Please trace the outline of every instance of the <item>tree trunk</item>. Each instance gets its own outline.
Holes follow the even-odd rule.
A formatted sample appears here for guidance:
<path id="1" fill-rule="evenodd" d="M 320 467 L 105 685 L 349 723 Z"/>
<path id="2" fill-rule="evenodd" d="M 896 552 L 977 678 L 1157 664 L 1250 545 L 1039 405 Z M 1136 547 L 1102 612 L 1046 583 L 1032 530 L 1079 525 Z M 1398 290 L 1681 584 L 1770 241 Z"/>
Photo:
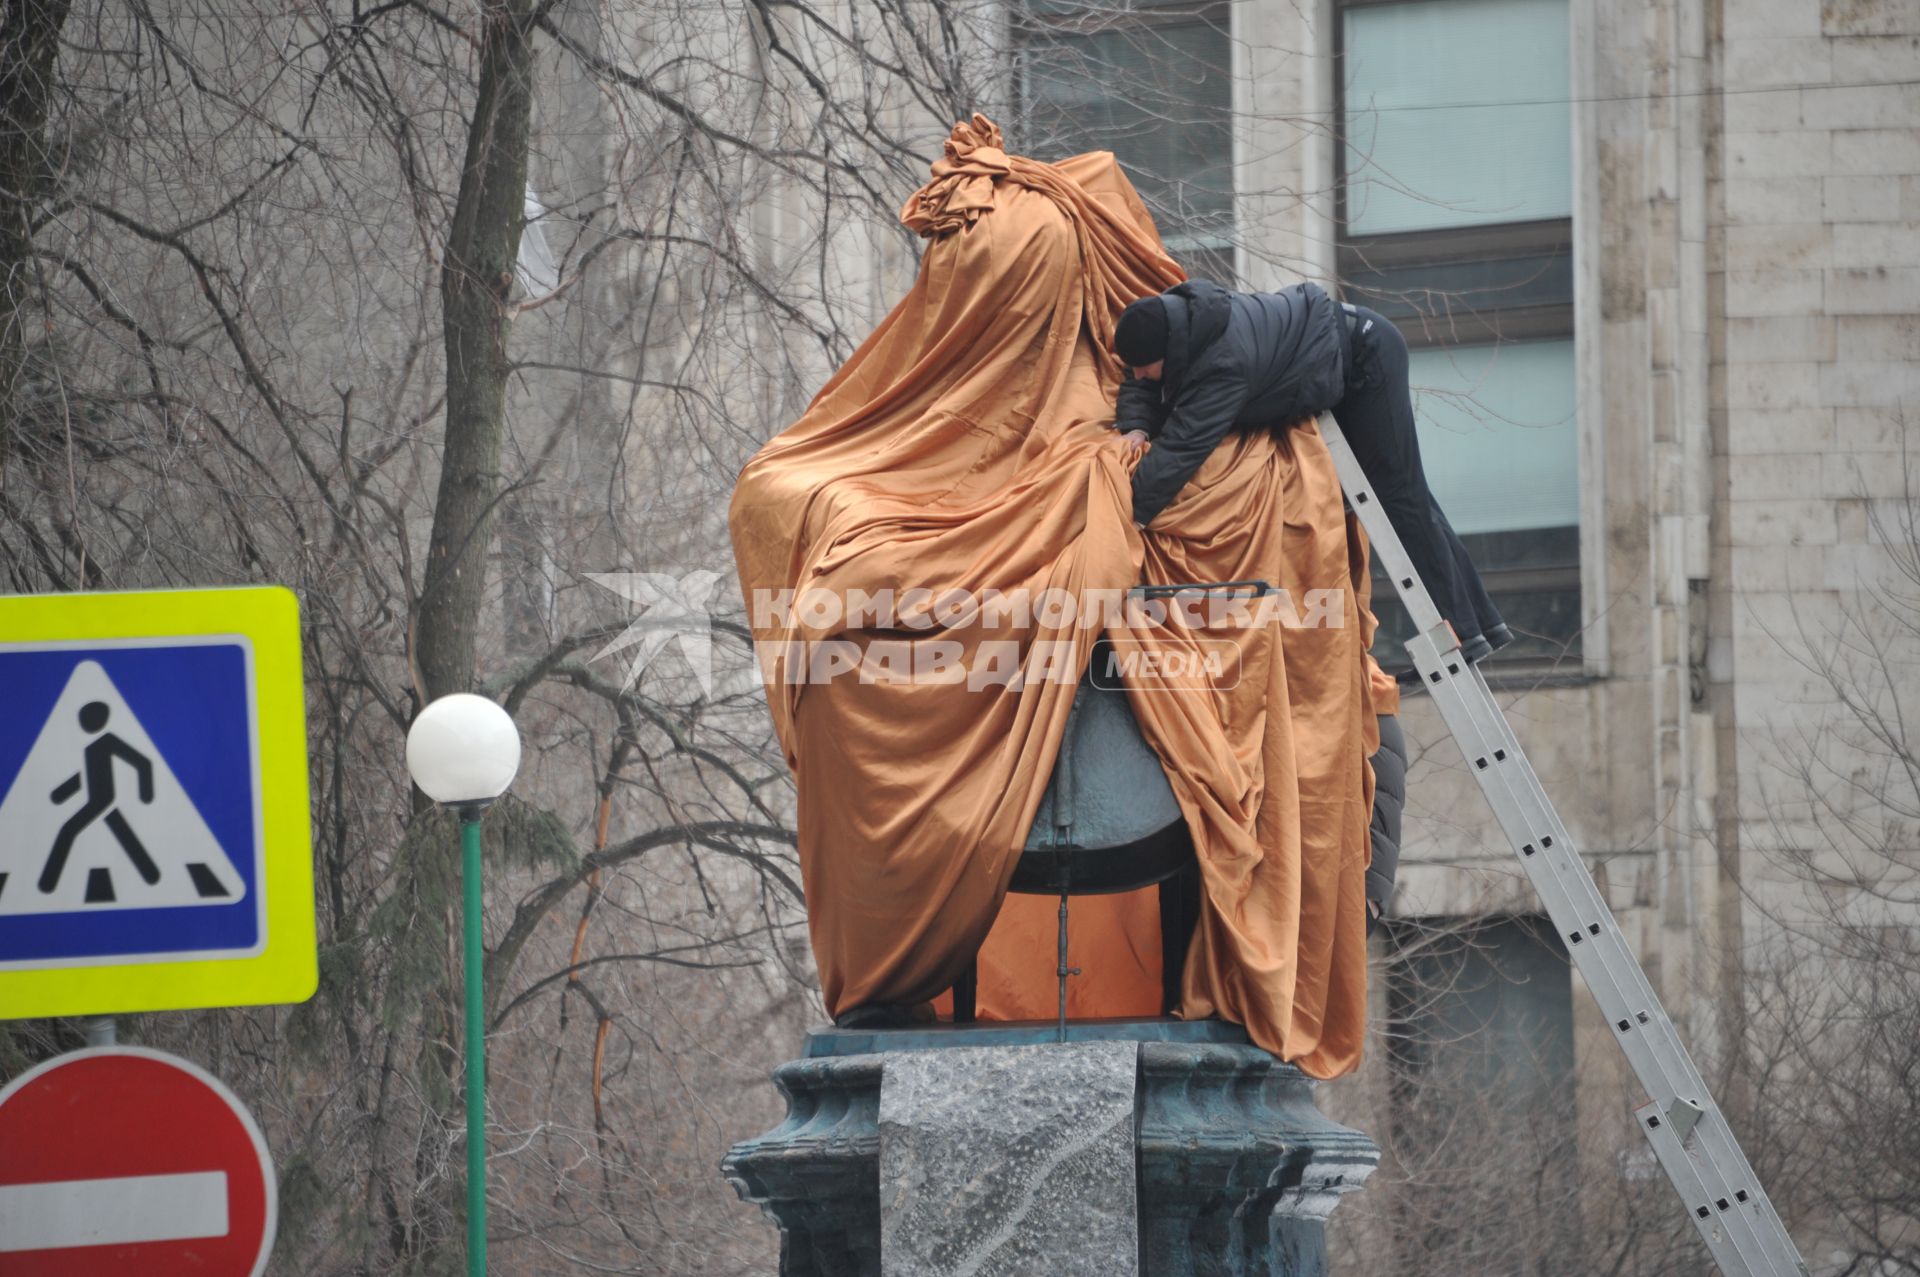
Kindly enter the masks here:
<path id="1" fill-rule="evenodd" d="M 524 218 L 532 86 L 532 34 L 535 9 L 530 0 L 510 0 L 486 5 L 478 92 L 442 275 L 444 340 L 447 359 L 444 451 L 415 639 L 417 667 L 427 699 L 471 688 L 475 670 L 475 647 L 499 486 L 508 374 L 507 343 L 511 321 L 508 305 Z"/>
<path id="2" fill-rule="evenodd" d="M 34 274 L 32 220 L 50 178 L 45 133 L 59 35 L 68 15 L 68 0 L 4 0 L 4 23 L 0 25 L 0 470 L 7 463 L 18 422 L 20 385 L 25 368 L 30 296 Z"/>

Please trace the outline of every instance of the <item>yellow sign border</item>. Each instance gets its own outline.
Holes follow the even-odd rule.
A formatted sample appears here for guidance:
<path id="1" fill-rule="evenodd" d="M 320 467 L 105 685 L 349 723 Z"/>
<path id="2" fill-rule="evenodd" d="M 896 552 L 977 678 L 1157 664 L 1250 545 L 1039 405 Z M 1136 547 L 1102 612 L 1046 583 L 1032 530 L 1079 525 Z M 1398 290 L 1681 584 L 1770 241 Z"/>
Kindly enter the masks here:
<path id="1" fill-rule="evenodd" d="M 264 948 L 252 957 L 94 964 L 62 968 L 0 969 L 0 1020 L 303 1002 L 314 994 L 318 983 L 304 686 L 298 597 L 288 588 L 274 586 L 0 597 L 0 643 L 16 643 L 241 635 L 251 641 L 259 752 L 264 851 L 261 889 L 265 892 Z"/>

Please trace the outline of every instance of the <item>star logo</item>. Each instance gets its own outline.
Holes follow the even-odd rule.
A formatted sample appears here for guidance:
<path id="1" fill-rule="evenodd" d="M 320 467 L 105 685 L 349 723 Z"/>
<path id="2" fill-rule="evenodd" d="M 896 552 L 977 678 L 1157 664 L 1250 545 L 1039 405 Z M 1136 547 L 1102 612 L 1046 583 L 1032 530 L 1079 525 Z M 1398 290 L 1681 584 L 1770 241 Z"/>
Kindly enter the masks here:
<path id="1" fill-rule="evenodd" d="M 711 616 L 707 601 L 721 576 L 715 571 L 701 569 L 679 575 L 652 572 L 588 573 L 588 579 L 635 604 L 637 613 L 624 631 L 591 657 L 592 661 L 632 648 L 622 688 L 631 688 L 668 643 L 677 641 L 681 654 L 699 681 L 703 695 L 712 695 Z"/>

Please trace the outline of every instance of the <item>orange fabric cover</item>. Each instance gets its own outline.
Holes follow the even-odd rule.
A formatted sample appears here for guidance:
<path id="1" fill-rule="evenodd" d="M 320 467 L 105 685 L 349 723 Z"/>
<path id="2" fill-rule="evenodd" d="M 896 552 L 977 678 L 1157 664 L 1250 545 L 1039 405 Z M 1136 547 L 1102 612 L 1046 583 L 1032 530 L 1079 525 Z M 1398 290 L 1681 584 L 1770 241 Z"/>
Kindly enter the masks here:
<path id="1" fill-rule="evenodd" d="M 1365 552 L 1346 516 L 1331 458 L 1314 425 L 1230 437 L 1144 536 L 1130 521 L 1130 457 L 1110 425 L 1121 370 L 1107 350 L 1120 309 L 1183 278 L 1111 154 L 1046 164 L 1005 154 L 998 129 L 980 115 L 955 128 L 929 184 L 908 199 L 902 220 L 930 239 L 915 286 L 790 427 L 764 446 L 742 472 L 729 514 L 736 556 L 767 675 L 770 710 L 797 783 L 799 849 L 813 945 L 828 1010 L 939 997 L 981 945 L 980 1012 L 988 1018 L 1048 1017 L 1055 1011 L 1053 900 L 1008 897 L 1005 888 L 1053 767 L 1075 685 L 1101 621 L 1097 614 L 917 631 L 910 616 L 885 633 L 754 605 L 776 591 L 983 590 L 1119 590 L 1136 583 L 1265 579 L 1289 590 L 1296 607 L 1310 590 L 1336 590 L 1326 627 L 1115 630 L 1116 650 L 1162 653 L 1203 642 L 1227 655 L 1226 676 L 1132 684 L 1128 695 L 1147 739 L 1166 767 L 1202 864 L 1205 901 L 1184 978 L 1183 1014 L 1242 1022 L 1258 1044 L 1324 1078 L 1356 1066 L 1365 1005 L 1364 886 L 1376 727 L 1368 661 Z M 866 652 L 899 641 L 959 640 L 970 658 L 986 640 L 1069 644 L 1072 670 L 1012 687 L 841 674 L 830 682 L 798 682 L 795 641 L 850 640 Z M 1075 1016 L 1158 1012 L 1158 902 L 1150 891 L 1073 902 Z"/>

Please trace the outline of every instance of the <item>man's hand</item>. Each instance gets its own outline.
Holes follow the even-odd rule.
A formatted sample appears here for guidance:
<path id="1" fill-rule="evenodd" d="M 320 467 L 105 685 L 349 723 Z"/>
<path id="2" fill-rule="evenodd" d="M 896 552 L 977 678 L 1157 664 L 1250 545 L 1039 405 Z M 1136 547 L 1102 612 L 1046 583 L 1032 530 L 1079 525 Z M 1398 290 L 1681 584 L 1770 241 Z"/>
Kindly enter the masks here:
<path id="1" fill-rule="evenodd" d="M 1163 426 L 1169 411 L 1162 399 L 1161 385 L 1157 382 L 1148 382 L 1129 377 L 1120 387 L 1116 395 L 1115 428 L 1124 432 L 1142 432 L 1151 437 Z"/>

